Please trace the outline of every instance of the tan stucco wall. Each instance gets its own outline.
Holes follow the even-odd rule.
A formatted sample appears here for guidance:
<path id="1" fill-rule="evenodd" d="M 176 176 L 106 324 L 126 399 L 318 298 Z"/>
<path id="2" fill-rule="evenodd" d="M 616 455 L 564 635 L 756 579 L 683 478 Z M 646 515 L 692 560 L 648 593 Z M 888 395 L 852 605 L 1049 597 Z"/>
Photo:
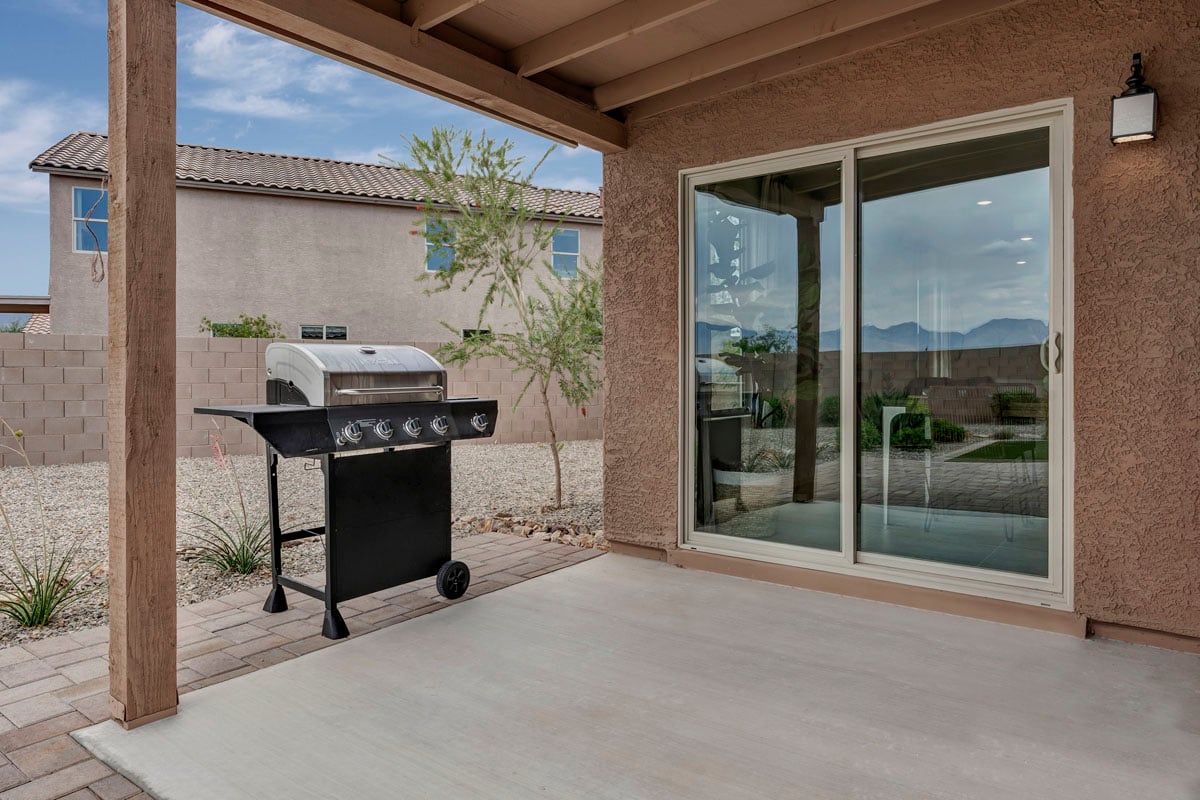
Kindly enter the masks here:
<path id="1" fill-rule="evenodd" d="M 182 188 L 177 191 L 178 244 L 177 325 L 179 335 L 196 336 L 203 315 L 217 321 L 235 321 L 239 313 L 262 314 L 282 323 L 286 337 L 297 338 L 301 324 L 346 325 L 352 339 L 444 341 L 449 335 L 439 323 L 444 320 L 459 329 L 475 327 L 482 292 L 476 289 L 424 295 L 435 284 L 415 280 L 424 271 L 425 243 L 421 213 L 412 208 L 354 202 L 307 199 L 230 191 Z M 72 186 L 98 186 L 95 182 L 55 174 L 50 180 L 52 333 L 59 334 L 106 334 L 106 286 L 92 282 L 91 255 L 73 252 L 71 220 Z M 601 225 L 563 222 L 561 227 L 579 230 L 581 255 L 598 263 L 601 255 Z"/>
<path id="2" fill-rule="evenodd" d="M 1032 0 L 1020 6 L 634 124 L 628 152 L 605 157 L 606 448 L 605 527 L 609 539 L 671 549 L 677 538 L 679 329 L 678 170 L 836 141 L 1067 96 L 1074 98 L 1075 386 L 1075 610 L 1097 619 L 1200 637 L 1200 349 L 1196 343 L 1200 303 L 1200 21 L 1196 0 Z M 1157 143 L 1113 148 L 1108 141 L 1109 97 L 1122 86 L 1133 51 L 1144 51 L 1149 79 L 1160 91 L 1162 114 Z"/>

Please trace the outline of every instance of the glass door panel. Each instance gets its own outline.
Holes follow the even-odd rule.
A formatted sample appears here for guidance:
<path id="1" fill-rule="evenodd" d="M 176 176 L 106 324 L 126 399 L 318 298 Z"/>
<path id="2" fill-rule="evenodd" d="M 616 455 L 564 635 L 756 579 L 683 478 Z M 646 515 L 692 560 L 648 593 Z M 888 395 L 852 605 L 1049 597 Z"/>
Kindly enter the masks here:
<path id="1" fill-rule="evenodd" d="M 840 161 L 788 171 L 697 185 L 692 197 L 694 212 L 694 342 L 695 530 L 702 532 L 837 551 L 841 549 L 839 438 L 839 401 L 842 246 L 842 189 Z"/>
<path id="2" fill-rule="evenodd" d="M 1049 129 L 1044 128 L 859 159 L 857 163 L 859 210 L 858 302 L 860 331 L 857 358 L 858 414 L 858 547 L 860 551 L 1035 576 L 1049 575 L 1050 460 L 1058 456 L 1049 431 L 1051 408 L 1049 370 L 1057 349 L 1050 340 L 1051 222 Z"/>

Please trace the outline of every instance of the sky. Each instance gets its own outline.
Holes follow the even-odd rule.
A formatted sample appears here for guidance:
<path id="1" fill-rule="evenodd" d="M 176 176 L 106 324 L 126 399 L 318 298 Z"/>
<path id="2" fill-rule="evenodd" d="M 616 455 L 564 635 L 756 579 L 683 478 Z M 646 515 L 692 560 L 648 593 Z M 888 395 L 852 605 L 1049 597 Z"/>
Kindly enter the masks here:
<path id="1" fill-rule="evenodd" d="M 178 9 L 178 51 L 177 140 L 183 143 L 377 163 L 381 155 L 405 161 L 405 136 L 426 135 L 436 125 L 449 125 L 513 139 L 519 153 L 535 160 L 554 144 L 548 140 L 180 5 Z M 47 176 L 30 172 L 28 162 L 67 134 L 81 130 L 105 132 L 107 125 L 106 0 L 0 0 L 0 242 L 0 295 L 45 295 L 48 291 L 49 226 Z M 601 154 L 587 149 L 558 147 L 539 171 L 537 181 L 546 186 L 595 191 L 600 184 Z"/>
<path id="2" fill-rule="evenodd" d="M 860 212 L 859 312 L 862 326 L 885 328 L 918 321 L 925 330 L 966 333 L 994 319 L 1030 319 L 1048 322 L 1050 303 L 1049 292 L 1050 226 L 1049 169 L 1040 168 L 904 193 L 863 203 Z M 720 206 L 750 226 L 747 257 L 765 262 L 778 259 L 783 268 L 774 271 L 764 291 L 751 294 L 733 317 L 719 305 L 715 314 L 702 311 L 700 321 L 723 325 L 738 323 L 752 330 L 789 329 L 796 325 L 796 223 L 792 217 L 726 204 Z M 820 296 L 820 330 L 827 332 L 841 329 L 842 209 L 838 204 L 825 208 L 819 231 L 821 275 Z M 728 303 L 728 298 L 717 293 L 714 303 Z"/>

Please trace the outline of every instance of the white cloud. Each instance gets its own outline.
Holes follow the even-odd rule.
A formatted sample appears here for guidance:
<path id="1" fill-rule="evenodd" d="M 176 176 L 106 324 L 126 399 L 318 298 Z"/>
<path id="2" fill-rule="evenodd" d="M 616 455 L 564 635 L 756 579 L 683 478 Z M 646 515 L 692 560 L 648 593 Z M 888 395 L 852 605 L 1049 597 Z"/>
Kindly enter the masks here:
<path id="1" fill-rule="evenodd" d="M 341 64 L 323 59 L 299 48 L 253 32 L 234 24 L 205 16 L 188 14 L 181 16 L 180 49 L 179 56 L 182 69 L 195 81 L 185 82 L 180 99 L 184 105 L 218 113 L 273 119 L 311 119 L 326 113 L 354 88 L 355 72 Z"/>
<path id="2" fill-rule="evenodd" d="M 78 130 L 104 130 L 106 113 L 103 106 L 92 101 L 66 95 L 51 93 L 29 81 L 0 78 L 0 205 L 30 211 L 46 212 L 47 196 L 47 182 L 44 175 L 32 173 L 27 166 L 32 159 L 69 133 Z"/>
<path id="3" fill-rule="evenodd" d="M 90 25 L 104 27 L 107 23 L 107 5 L 101 0 L 44 0 L 47 10 L 57 12 Z"/>
<path id="4" fill-rule="evenodd" d="M 539 174 L 537 182 L 545 186 L 562 189 L 578 191 L 593 192 L 598 191 L 599 186 L 594 178 L 578 176 L 568 178 Z"/>
<path id="5" fill-rule="evenodd" d="M 311 115 L 311 109 L 307 104 L 300 102 L 293 102 L 283 98 L 243 92 L 229 88 L 219 88 L 191 95 L 189 99 L 189 105 L 216 112 L 245 116 L 278 119 L 299 119 Z"/>
<path id="6" fill-rule="evenodd" d="M 398 146 L 392 145 L 383 145 L 365 149 L 335 150 L 333 157 L 337 160 L 369 164 L 376 164 L 385 163 L 385 159 L 401 162 L 405 161 L 406 150 Z"/>

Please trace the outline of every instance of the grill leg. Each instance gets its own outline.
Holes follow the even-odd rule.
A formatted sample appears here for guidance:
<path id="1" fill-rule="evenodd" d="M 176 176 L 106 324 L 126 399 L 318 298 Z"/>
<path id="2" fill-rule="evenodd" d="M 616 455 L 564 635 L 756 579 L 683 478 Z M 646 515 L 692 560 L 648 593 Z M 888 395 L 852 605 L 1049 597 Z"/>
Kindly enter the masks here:
<path id="1" fill-rule="evenodd" d="M 325 612 L 321 634 L 327 638 L 336 640 L 349 636 L 348 628 L 337 607 L 338 590 L 336 566 L 338 554 L 338 539 L 333 534 L 337 527 L 333 497 L 333 485 L 334 477 L 332 461 L 334 456 L 326 454 L 322 456 L 322 467 L 325 478 L 326 558 Z"/>
<path id="2" fill-rule="evenodd" d="M 327 606 L 324 617 L 322 629 L 322 634 L 325 638 L 337 640 L 336 639 L 346 638 L 349 634 L 348 628 L 341 614 L 333 603 L 327 601 Z"/>
<path id="3" fill-rule="evenodd" d="M 278 453 L 268 445 L 266 457 L 267 461 L 269 520 L 271 532 L 271 550 L 272 588 L 264 605 L 264 612 L 277 613 L 286 611 L 288 607 L 283 588 L 279 583 L 278 579 L 282 571 L 281 558 L 282 539 L 279 518 L 278 489 Z"/>

